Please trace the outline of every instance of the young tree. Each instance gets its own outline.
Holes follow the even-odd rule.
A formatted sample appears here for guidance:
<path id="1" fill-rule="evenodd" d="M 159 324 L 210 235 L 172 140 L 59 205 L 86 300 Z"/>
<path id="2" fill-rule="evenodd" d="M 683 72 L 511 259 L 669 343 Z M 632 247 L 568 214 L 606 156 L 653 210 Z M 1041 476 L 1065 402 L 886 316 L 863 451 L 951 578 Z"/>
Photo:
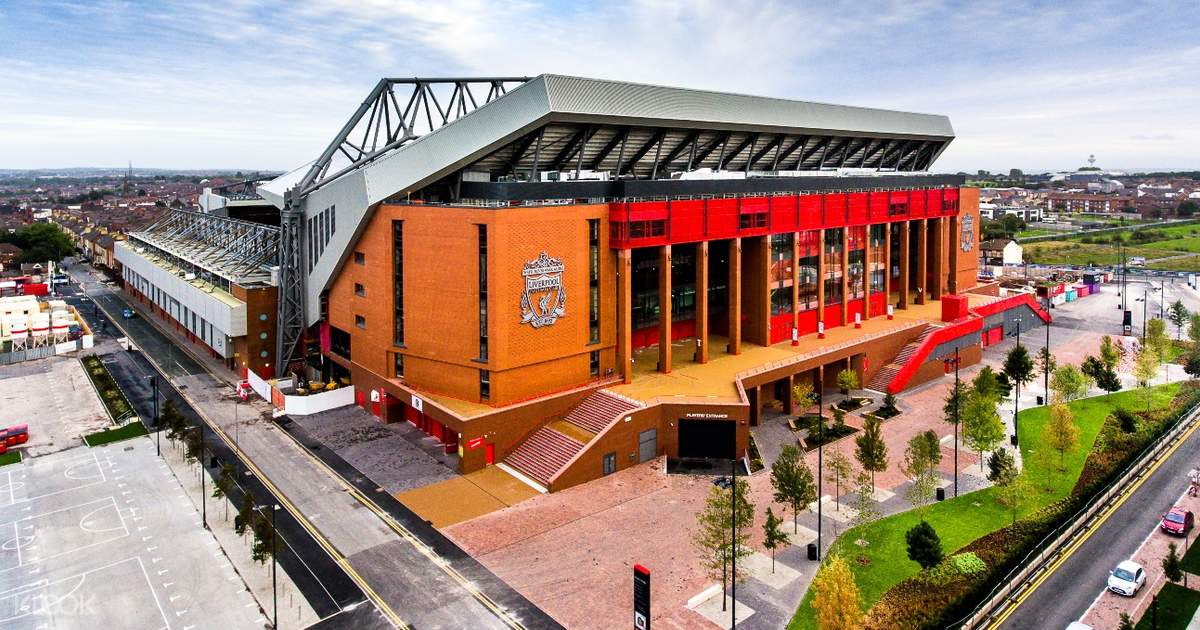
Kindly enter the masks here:
<path id="1" fill-rule="evenodd" d="M 871 485 L 874 486 L 875 473 L 885 471 L 887 466 L 887 447 L 881 435 L 881 423 L 879 419 L 872 416 L 866 416 L 864 420 L 864 427 L 861 435 L 855 438 L 856 449 L 855 454 L 863 470 L 870 472 Z"/>
<path id="2" fill-rule="evenodd" d="M 1177 340 L 1181 339 L 1183 325 L 1188 322 L 1190 314 L 1187 309 L 1179 299 L 1176 299 L 1167 310 L 1167 316 L 1171 323 L 1177 327 Z"/>
<path id="3" fill-rule="evenodd" d="M 1183 571 L 1181 563 L 1181 559 L 1177 552 L 1177 548 L 1175 542 L 1170 542 L 1168 553 L 1162 560 L 1162 567 L 1166 578 L 1172 582 L 1179 583 L 1183 578 Z"/>
<path id="4" fill-rule="evenodd" d="M 254 538 L 251 552 L 253 560 L 263 564 L 275 554 L 275 532 L 270 519 L 255 511 L 251 524 L 251 528 Z"/>
<path id="5" fill-rule="evenodd" d="M 974 393 L 968 399 L 963 414 L 963 433 L 968 447 L 979 452 L 981 464 L 984 460 L 984 453 L 993 449 L 1003 441 L 1005 434 L 1005 426 L 998 413 L 996 400 Z"/>
<path id="6" fill-rule="evenodd" d="M 1024 504 L 1037 492 L 1023 472 L 1012 478 L 1008 484 L 1001 486 L 997 486 L 997 497 L 999 501 L 1010 509 L 1011 519 L 1011 524 L 1015 525 L 1016 519 L 1020 506 Z"/>
<path id="7" fill-rule="evenodd" d="M 235 533 L 240 536 L 244 536 L 250 527 L 255 516 L 255 499 L 252 493 L 247 490 L 243 495 L 242 502 L 235 517 L 234 526 Z"/>
<path id="8" fill-rule="evenodd" d="M 839 555 L 832 555 L 826 563 L 813 579 L 812 587 L 814 596 L 812 604 L 815 610 L 819 627 L 825 630 L 857 630 L 862 627 L 863 615 L 861 597 L 853 575 L 845 561 Z"/>
<path id="9" fill-rule="evenodd" d="M 1135 630 L 1135 625 L 1129 614 L 1125 612 L 1121 612 L 1119 616 L 1119 624 L 1116 630 Z"/>
<path id="10" fill-rule="evenodd" d="M 1105 365 L 1115 369 L 1123 357 L 1123 346 L 1119 349 L 1110 336 L 1106 335 L 1101 339 L 1099 360 Z"/>
<path id="11" fill-rule="evenodd" d="M 196 427 L 185 432 L 184 437 L 184 458 L 187 463 L 192 464 L 202 459 L 205 445 L 200 427 Z"/>
<path id="12" fill-rule="evenodd" d="M 1189 328 L 1188 335 L 1193 344 L 1200 344 L 1200 312 L 1196 312 L 1191 314 L 1189 318 Z"/>
<path id="13" fill-rule="evenodd" d="M 187 428 L 186 420 L 176 407 L 173 401 L 168 399 L 164 404 L 160 413 L 160 422 L 167 430 L 167 438 L 172 444 L 184 437 L 185 432 Z"/>
<path id="14" fill-rule="evenodd" d="M 844 483 L 850 481 L 853 473 L 853 469 L 851 461 L 843 452 L 834 450 L 831 454 L 826 457 L 825 467 L 826 473 L 826 480 L 834 482 L 835 488 L 835 504 L 840 512 L 840 498 Z"/>
<path id="15" fill-rule="evenodd" d="M 998 486 L 1004 486 L 1010 483 L 1017 476 L 1018 472 L 1013 455 L 1006 449 L 996 449 L 988 459 L 988 463 L 989 471 L 986 478 Z"/>
<path id="16" fill-rule="evenodd" d="M 811 394 L 814 392 L 812 382 L 805 380 L 795 381 L 791 389 L 791 394 L 797 416 L 802 415 L 807 410 L 812 403 Z"/>
<path id="17" fill-rule="evenodd" d="M 1081 372 L 1094 381 L 1099 388 L 1106 392 L 1106 398 L 1112 393 L 1120 390 L 1122 386 L 1119 376 L 1116 371 L 1115 364 L 1111 365 L 1094 356 L 1087 356 L 1081 365 Z"/>
<path id="18" fill-rule="evenodd" d="M 772 573 L 774 573 L 775 565 L 775 550 L 788 544 L 789 540 L 787 536 L 782 530 L 781 525 L 782 521 L 774 513 L 772 508 L 769 505 L 766 514 L 766 519 L 764 523 L 764 548 L 770 551 L 772 562 Z"/>
<path id="19" fill-rule="evenodd" d="M 1192 351 L 1187 355 L 1184 367 L 1185 373 L 1194 378 L 1200 377 L 1200 352 Z"/>
<path id="20" fill-rule="evenodd" d="M 900 414 L 900 410 L 896 407 L 896 397 L 890 392 L 886 392 L 880 408 L 877 413 L 883 417 L 888 418 L 893 417 Z"/>
<path id="21" fill-rule="evenodd" d="M 1000 383 L 998 381 L 998 376 L 991 367 L 985 365 L 976 376 L 971 383 L 971 389 L 977 394 L 986 398 L 999 399 L 1006 395 L 1002 390 Z M 951 397 L 947 399 L 947 404 L 951 404 L 955 392 L 951 391 Z M 964 385 L 962 393 L 964 397 L 968 395 L 968 390 Z"/>
<path id="22" fill-rule="evenodd" d="M 220 473 L 213 485 L 212 498 L 220 500 L 229 498 L 236 484 L 235 478 L 236 472 L 233 466 L 228 462 L 223 462 L 220 468 Z M 224 503 L 224 520 L 227 520 L 228 514 L 229 501 L 227 499 Z"/>
<path id="23" fill-rule="evenodd" d="M 1064 460 L 1066 452 L 1071 450 L 1077 445 L 1080 431 L 1075 424 L 1072 412 L 1065 404 L 1057 403 L 1050 408 L 1050 417 L 1043 433 L 1043 437 L 1049 447 L 1059 452 L 1060 456 L 1059 469 L 1065 470 Z"/>
<path id="24" fill-rule="evenodd" d="M 1170 345 L 1170 341 L 1166 331 L 1166 324 L 1162 319 L 1154 318 L 1149 321 L 1146 326 L 1147 330 L 1144 345 L 1150 348 L 1158 357 L 1160 361 L 1165 361 L 1168 355 Z"/>
<path id="25" fill-rule="evenodd" d="M 1055 372 L 1057 368 L 1057 362 L 1054 356 L 1050 351 L 1048 346 L 1040 349 L 1037 353 L 1037 366 L 1038 372 L 1042 375 L 1044 379 L 1047 378 Z"/>
<path id="26" fill-rule="evenodd" d="M 753 553 L 749 545 L 749 529 L 753 524 L 754 508 L 748 497 L 748 485 L 744 479 L 738 479 L 736 484 L 726 488 L 712 485 L 703 509 L 697 516 L 697 530 L 693 532 L 692 542 L 700 552 L 702 566 L 708 579 L 721 581 L 723 588 L 727 587 L 727 573 L 731 557 L 741 558 Z M 737 537 L 734 541 L 731 519 L 735 500 L 737 507 Z M 740 581 L 745 576 L 740 564 L 733 579 Z"/>
<path id="27" fill-rule="evenodd" d="M 905 498 L 913 507 L 914 512 L 923 519 L 936 495 L 938 477 L 927 469 L 921 469 L 911 480 L 910 484 L 905 492 Z"/>
<path id="28" fill-rule="evenodd" d="M 998 397 L 1002 399 L 1008 397 L 1013 392 L 1013 386 L 1007 375 L 1003 371 L 995 375 Z"/>
<path id="29" fill-rule="evenodd" d="M 863 564 L 869 563 L 869 559 L 861 550 L 869 544 L 867 538 L 869 526 L 881 516 L 881 512 L 877 502 L 873 499 L 874 486 L 869 475 L 864 471 L 859 473 L 856 482 L 856 489 L 854 507 L 856 511 L 854 517 L 853 522 L 858 538 L 854 541 L 860 550 L 857 560 Z"/>
<path id="30" fill-rule="evenodd" d="M 1074 365 L 1066 364 L 1055 370 L 1051 378 L 1050 386 L 1054 396 L 1053 402 L 1069 402 L 1081 398 L 1086 395 L 1091 386 L 1091 378 Z"/>
<path id="31" fill-rule="evenodd" d="M 928 430 L 918 435 L 928 463 L 929 472 L 932 474 L 940 463 L 942 458 L 941 443 L 936 433 L 932 430 Z"/>
<path id="32" fill-rule="evenodd" d="M 784 445 L 780 455 L 772 466 L 771 473 L 771 483 L 774 490 L 774 500 L 790 506 L 793 511 L 794 531 L 798 531 L 798 511 L 809 503 L 818 499 L 813 475 L 797 445 Z"/>
<path id="33" fill-rule="evenodd" d="M 1135 359 L 1134 370 L 1134 375 L 1137 380 L 1139 385 L 1143 390 L 1147 411 L 1149 411 L 1151 402 L 1150 390 L 1149 386 L 1151 381 L 1158 372 L 1160 361 L 1157 353 L 1148 347 L 1144 346 Z"/>
<path id="34" fill-rule="evenodd" d="M 924 569 L 929 569 L 939 564 L 944 557 L 940 539 L 935 530 L 927 521 L 921 520 L 918 524 L 909 529 L 905 535 L 907 546 L 907 554 L 910 560 L 914 561 Z"/>
<path id="35" fill-rule="evenodd" d="M 849 395 L 852 390 L 858 389 L 859 385 L 859 381 L 857 372 L 849 368 L 838 371 L 837 378 L 837 384 L 842 394 Z"/>
<path id="36" fill-rule="evenodd" d="M 1015 386 L 1017 398 L 1020 394 L 1020 388 L 1030 382 L 1034 376 L 1034 365 L 1025 346 L 1015 346 L 1007 355 L 1004 362 L 1003 372 L 1010 382 Z"/>

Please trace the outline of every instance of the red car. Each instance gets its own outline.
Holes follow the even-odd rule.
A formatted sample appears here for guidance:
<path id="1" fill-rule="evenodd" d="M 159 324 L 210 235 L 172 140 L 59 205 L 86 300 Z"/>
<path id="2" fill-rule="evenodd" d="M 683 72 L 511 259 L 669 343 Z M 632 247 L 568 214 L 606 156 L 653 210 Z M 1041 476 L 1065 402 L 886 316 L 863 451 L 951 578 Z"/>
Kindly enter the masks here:
<path id="1" fill-rule="evenodd" d="M 1161 529 L 1168 534 L 1181 535 L 1186 535 L 1194 526 L 1194 516 L 1192 512 L 1186 510 L 1180 506 L 1174 506 L 1168 512 L 1163 515 L 1160 525 Z"/>

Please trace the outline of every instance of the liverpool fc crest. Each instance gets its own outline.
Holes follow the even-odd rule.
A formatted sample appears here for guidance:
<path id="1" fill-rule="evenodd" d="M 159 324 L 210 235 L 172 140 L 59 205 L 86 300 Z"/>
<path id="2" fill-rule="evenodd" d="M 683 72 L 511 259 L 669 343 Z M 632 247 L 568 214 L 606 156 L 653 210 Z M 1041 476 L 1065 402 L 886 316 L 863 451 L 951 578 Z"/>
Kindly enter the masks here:
<path id="1" fill-rule="evenodd" d="M 960 239 L 961 249 L 964 253 L 972 251 L 975 241 L 974 228 L 973 230 L 974 215 L 968 214 L 962 217 Z"/>
<path id="2" fill-rule="evenodd" d="M 565 315 L 565 301 L 566 297 L 562 281 L 564 266 L 561 260 L 550 257 L 543 251 L 536 259 L 525 263 L 522 274 L 525 280 L 525 289 L 521 297 L 522 323 L 527 323 L 536 328 L 552 325 L 561 317 Z"/>

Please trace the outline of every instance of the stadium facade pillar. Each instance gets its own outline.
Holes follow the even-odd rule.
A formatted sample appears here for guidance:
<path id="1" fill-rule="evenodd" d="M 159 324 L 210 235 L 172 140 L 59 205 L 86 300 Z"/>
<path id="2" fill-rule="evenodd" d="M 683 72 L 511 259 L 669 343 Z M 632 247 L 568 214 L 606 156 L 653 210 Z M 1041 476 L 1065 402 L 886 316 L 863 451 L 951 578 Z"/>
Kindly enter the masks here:
<path id="1" fill-rule="evenodd" d="M 948 229 L 949 237 L 948 268 L 946 271 L 948 275 L 947 287 L 950 294 L 958 294 L 957 278 L 959 245 L 954 240 L 959 233 L 959 217 L 955 215 L 949 218 L 949 224 Z"/>
<path id="2" fill-rule="evenodd" d="M 872 226 L 869 224 L 864 228 L 865 232 L 863 274 L 864 301 L 862 311 L 862 319 L 865 321 L 869 319 L 871 315 L 871 280 L 872 276 L 871 235 Z"/>
<path id="3" fill-rule="evenodd" d="M 841 290 L 842 294 L 841 309 L 841 321 L 843 326 L 850 325 L 848 305 L 850 300 L 849 285 L 849 239 L 850 227 L 842 228 L 842 244 L 840 260 L 841 274 Z"/>
<path id="4" fill-rule="evenodd" d="M 659 277 L 658 286 L 659 320 L 658 324 L 659 340 L 659 348 L 658 371 L 662 373 L 670 373 L 672 358 L 672 275 L 671 271 L 672 263 L 672 253 L 671 244 L 661 246 L 659 251 L 658 266 Z"/>
<path id="5" fill-rule="evenodd" d="M 617 290 L 618 294 L 617 323 L 617 358 L 624 384 L 630 383 L 632 379 L 631 320 L 632 311 L 631 286 L 632 275 L 631 250 L 627 249 L 619 249 L 617 256 Z"/>
<path id="6" fill-rule="evenodd" d="M 742 280 L 741 267 L 742 260 L 741 241 L 740 236 L 729 240 L 728 285 L 727 289 L 728 307 L 728 341 L 727 352 L 736 355 L 741 353 L 741 284 Z"/>
<path id="7" fill-rule="evenodd" d="M 791 393 L 795 378 L 795 374 L 790 374 L 783 379 L 785 383 L 785 391 L 782 403 L 784 413 L 788 415 L 794 415 L 795 411 L 794 401 Z"/>
<path id="8" fill-rule="evenodd" d="M 927 301 L 927 289 L 928 265 L 927 239 L 928 231 L 926 219 L 920 219 L 916 221 L 917 229 L 917 282 L 916 304 L 925 304 Z"/>
<path id="9" fill-rule="evenodd" d="M 942 263 L 944 255 L 944 218 L 935 218 L 930 220 L 932 224 L 933 249 L 930 261 L 929 277 L 931 278 L 929 290 L 931 299 L 936 300 L 941 300 L 945 275 L 942 272 Z"/>
<path id="10" fill-rule="evenodd" d="M 799 245 L 801 233 L 793 233 L 793 241 L 791 271 L 792 290 L 791 293 L 792 315 L 791 322 L 792 328 L 788 333 L 789 338 L 798 332 L 799 320 L 799 270 L 800 250 Z M 793 341 L 794 344 L 798 342 Z"/>
<path id="11" fill-rule="evenodd" d="M 743 263 L 746 268 L 745 286 L 748 294 L 747 298 L 750 303 L 743 305 L 747 317 L 748 329 L 745 333 L 746 340 L 752 343 L 764 346 L 770 345 L 770 276 L 771 256 L 770 235 L 749 238 L 747 242 L 750 251 L 744 251 L 745 259 Z"/>
<path id="12" fill-rule="evenodd" d="M 891 303 L 891 230 L 891 224 L 884 224 L 884 240 L 883 244 L 884 250 L 883 256 L 884 266 L 884 278 L 883 289 L 885 296 L 885 307 L 884 311 L 886 314 L 886 306 Z"/>
<path id="13" fill-rule="evenodd" d="M 824 312 L 825 306 L 825 300 L 824 281 L 826 272 L 825 265 L 825 229 L 819 229 L 818 234 L 817 261 L 817 276 L 816 280 L 817 286 L 817 319 L 818 323 L 823 322 L 825 318 Z"/>
<path id="14" fill-rule="evenodd" d="M 899 293 L 899 309 L 907 309 L 909 302 L 910 276 L 909 271 L 911 251 L 910 235 L 911 227 L 909 221 L 900 222 L 900 241 L 899 245 L 900 249 L 899 264 L 900 269 L 899 284 L 897 288 Z"/>
<path id="15" fill-rule="evenodd" d="M 708 362 L 709 322 L 708 290 L 709 282 L 709 241 L 702 241 L 696 244 L 695 265 L 695 301 L 696 323 L 696 349 L 694 357 L 695 362 L 703 364 Z"/>

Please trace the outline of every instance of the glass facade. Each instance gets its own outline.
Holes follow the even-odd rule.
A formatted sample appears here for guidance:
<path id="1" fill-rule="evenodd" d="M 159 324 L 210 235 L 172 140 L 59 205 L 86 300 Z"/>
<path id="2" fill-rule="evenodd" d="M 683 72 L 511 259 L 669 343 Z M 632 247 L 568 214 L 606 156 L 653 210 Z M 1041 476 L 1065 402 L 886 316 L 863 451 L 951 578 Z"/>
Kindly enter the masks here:
<path id="1" fill-rule="evenodd" d="M 819 236 L 819 232 L 814 230 L 799 233 L 799 259 L 798 263 L 799 287 L 798 310 L 803 311 L 816 309 L 818 305 Z"/>
<path id="2" fill-rule="evenodd" d="M 771 250 L 770 271 L 771 311 L 772 315 L 776 315 L 793 312 L 792 298 L 793 248 L 795 235 L 791 233 L 770 235 Z"/>
<path id="3" fill-rule="evenodd" d="M 394 298 L 393 335 L 394 346 L 404 346 L 404 295 L 403 268 L 404 264 L 403 249 L 403 221 L 396 220 L 392 222 L 393 248 L 393 276 Z M 359 253 L 355 252 L 356 260 Z"/>
<path id="4" fill-rule="evenodd" d="M 874 293 L 883 293 L 885 285 L 885 276 L 887 265 L 885 258 L 885 238 L 887 225 L 880 224 L 870 226 L 869 292 Z"/>
<path id="5" fill-rule="evenodd" d="M 599 220 L 591 218 L 588 222 L 589 238 L 589 343 L 600 343 L 600 304 L 599 259 L 600 255 Z"/>
<path id="6" fill-rule="evenodd" d="M 842 253 L 844 245 L 844 228 L 833 228 L 825 231 L 824 263 L 825 267 L 824 288 L 825 305 L 841 304 L 843 300 L 842 289 Z"/>
<path id="7" fill-rule="evenodd" d="M 487 226 L 481 224 L 477 226 L 478 232 L 478 273 L 479 295 L 479 360 L 487 361 L 488 356 L 488 321 L 487 298 L 488 291 L 487 274 L 488 269 L 487 262 Z"/>
<path id="8" fill-rule="evenodd" d="M 860 299 L 864 297 L 865 263 L 866 226 L 854 226 L 847 229 L 848 265 L 848 285 L 849 299 Z"/>

